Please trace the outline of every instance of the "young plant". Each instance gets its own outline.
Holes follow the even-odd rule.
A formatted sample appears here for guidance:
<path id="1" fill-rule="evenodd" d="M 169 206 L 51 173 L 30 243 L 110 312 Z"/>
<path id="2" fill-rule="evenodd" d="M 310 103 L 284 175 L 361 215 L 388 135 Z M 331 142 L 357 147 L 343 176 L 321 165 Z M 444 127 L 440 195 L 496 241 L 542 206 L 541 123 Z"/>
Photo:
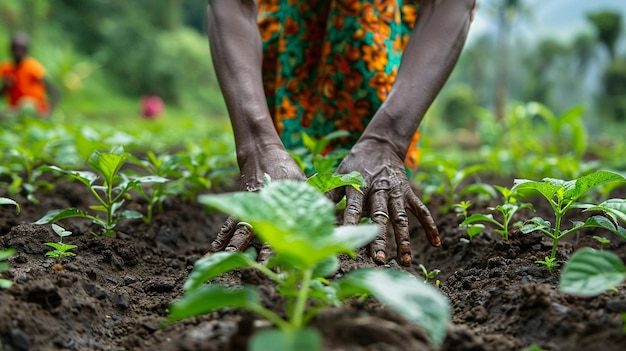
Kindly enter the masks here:
<path id="1" fill-rule="evenodd" d="M 302 137 L 304 148 L 299 149 L 291 153 L 302 169 L 308 175 L 316 173 L 333 173 L 337 166 L 340 160 L 344 158 L 348 151 L 344 149 L 340 149 L 325 153 L 329 143 L 333 140 L 340 138 L 350 136 L 349 132 L 345 131 L 336 131 L 326 135 L 319 139 L 314 138 L 306 133 L 302 133 Z"/>
<path id="2" fill-rule="evenodd" d="M 118 146 L 107 153 L 95 152 L 88 158 L 88 164 L 90 168 L 97 172 L 65 170 L 55 166 L 48 167 L 48 169 L 66 174 L 71 178 L 79 181 L 87 186 L 99 205 L 90 206 L 91 210 L 104 213 L 103 219 L 76 208 L 49 211 L 45 216 L 38 220 L 34 224 L 46 224 L 73 217 L 88 218 L 102 227 L 102 235 L 107 236 L 114 235 L 114 229 L 119 222 L 126 219 L 138 219 L 143 218 L 142 214 L 136 211 L 128 210 L 120 210 L 126 199 L 130 198 L 129 189 L 136 189 L 140 184 L 149 183 L 162 183 L 168 180 L 164 178 L 155 176 L 135 177 L 130 178 L 119 170 L 131 155 Z M 102 177 L 101 185 L 96 183 Z"/>
<path id="3" fill-rule="evenodd" d="M 485 226 L 481 224 L 475 224 L 479 222 L 486 222 L 493 225 L 498 229 L 493 230 L 502 236 L 506 240 L 508 240 L 509 234 L 509 224 L 514 215 L 520 210 L 525 208 L 530 209 L 534 209 L 530 203 L 518 203 L 515 192 L 505 187 L 499 186 L 493 186 L 503 195 L 504 203 L 495 207 L 488 207 L 488 210 L 499 212 L 503 218 L 502 222 L 497 221 L 492 214 L 474 214 L 464 220 L 459 226 L 465 227 L 470 238 L 470 240 L 484 230 Z"/>
<path id="4" fill-rule="evenodd" d="M 4 271 L 9 269 L 9 265 L 5 261 L 9 258 L 15 254 L 16 250 L 12 248 L 8 248 L 10 249 L 6 249 L 0 250 L 0 272 Z M 11 287 L 12 285 L 12 281 L 5 279 L 0 279 L 0 288 L 2 288 L 6 289 Z"/>
<path id="5" fill-rule="evenodd" d="M 463 216 L 461 217 L 466 218 L 467 218 L 468 214 L 468 209 L 469 209 L 471 205 L 471 201 L 461 201 L 461 202 L 454 205 L 455 210 L 457 213 L 457 217 Z"/>
<path id="6" fill-rule="evenodd" d="M 582 248 L 574 253 L 570 259 L 565 265 L 562 272 L 559 285 L 560 291 L 566 293 L 577 296 L 590 297 L 598 295 L 601 293 L 621 284 L 626 280 L 626 267 L 618 255 L 610 252 L 597 251 L 591 248 Z"/>
<path id="7" fill-rule="evenodd" d="M 18 203 L 10 198 L 0 197 L 0 205 L 12 205 L 16 207 L 17 214 L 19 215 L 20 211 L 20 207 Z"/>
<path id="8" fill-rule="evenodd" d="M 539 182 L 527 180 L 516 180 L 512 190 L 527 194 L 537 192 L 543 196 L 549 203 L 554 211 L 555 217 L 554 228 L 549 221 L 540 217 L 535 217 L 526 222 L 521 230 L 524 234 L 539 230 L 553 240 L 553 245 L 550 257 L 543 261 L 554 265 L 559 240 L 571 233 L 586 228 L 602 228 L 618 235 L 626 239 L 626 230 L 617 224 L 617 219 L 626 220 L 626 199 L 613 199 L 605 201 L 598 205 L 576 203 L 578 199 L 590 190 L 600 185 L 610 182 L 626 182 L 625 178 L 620 174 L 604 170 L 600 170 L 576 179 L 567 181 L 553 178 L 546 178 Z M 601 211 L 603 215 L 595 215 L 588 218 L 584 222 L 574 221 L 572 227 L 568 229 L 563 229 L 562 218 L 572 209 L 582 209 L 586 211 Z"/>
<path id="9" fill-rule="evenodd" d="M 494 198 L 497 194 L 491 185 L 479 182 L 473 183 L 461 188 L 462 183 L 475 174 L 486 169 L 485 165 L 474 165 L 463 168 L 453 161 L 443 161 L 439 159 L 424 159 L 420 166 L 426 170 L 431 169 L 432 171 L 418 173 L 417 177 L 420 181 L 422 176 L 430 178 L 433 174 L 437 174 L 441 176 L 440 182 L 434 186 L 426 186 L 424 191 L 430 194 L 438 194 L 444 197 L 445 202 L 440 211 L 445 214 L 450 212 L 459 198 L 465 195 L 472 194 L 487 196 L 489 198 Z"/>
<path id="10" fill-rule="evenodd" d="M 266 185 L 258 192 L 240 192 L 228 194 L 199 196 L 199 201 L 208 206 L 231 214 L 252 226 L 256 234 L 274 250 L 275 254 L 266 267 L 256 262 L 253 249 L 245 253 L 231 252 L 220 252 L 198 260 L 184 287 L 184 296 L 170 306 L 168 321 L 172 322 L 224 308 L 236 308 L 250 310 L 266 318 L 278 328 L 257 332 L 250 341 L 249 349 L 253 351 L 264 350 L 269 343 L 277 350 L 321 350 L 321 337 L 317 331 L 306 326 L 322 309 L 338 305 L 341 301 L 355 296 L 370 295 L 424 327 L 433 342 L 442 343 L 450 311 L 447 300 L 433 287 L 420 281 L 407 273 L 391 269 L 357 269 L 332 282 L 325 278 L 335 272 L 339 265 L 337 254 L 344 253 L 355 257 L 354 249 L 367 244 L 377 235 L 378 225 L 367 225 L 335 227 L 335 205 L 314 188 L 305 182 L 275 181 Z M 284 297 L 285 307 L 279 314 L 262 306 L 258 290 L 252 286 L 231 288 L 208 282 L 213 278 L 241 267 L 253 267 L 275 282 L 277 291 Z"/>
<path id="11" fill-rule="evenodd" d="M 434 279 L 439 275 L 440 271 L 439 269 L 434 269 L 430 271 L 422 264 L 419 264 L 419 266 L 425 278 L 424 283 L 427 283 L 429 280 Z"/>
<path id="12" fill-rule="evenodd" d="M 51 247 L 55 250 L 53 250 L 46 252 L 45 256 L 56 258 L 58 264 L 61 264 L 63 258 L 66 257 L 76 256 L 76 253 L 69 251 L 78 247 L 75 245 L 63 243 L 63 238 L 72 235 L 72 232 L 66 230 L 60 226 L 52 223 L 52 230 L 57 234 L 59 238 L 59 242 L 48 242 L 44 244 Z"/>

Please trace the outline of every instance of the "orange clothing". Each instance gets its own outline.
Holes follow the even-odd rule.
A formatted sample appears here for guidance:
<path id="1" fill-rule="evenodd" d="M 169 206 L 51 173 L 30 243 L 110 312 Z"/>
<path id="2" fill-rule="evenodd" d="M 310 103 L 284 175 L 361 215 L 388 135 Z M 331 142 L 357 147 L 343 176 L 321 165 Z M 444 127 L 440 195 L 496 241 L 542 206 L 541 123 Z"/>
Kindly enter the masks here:
<path id="1" fill-rule="evenodd" d="M 46 97 L 46 88 L 43 79 L 45 72 L 44 68 L 36 59 L 29 57 L 25 57 L 20 63 L 17 68 L 11 60 L 0 64 L 0 78 L 9 80 L 10 84 L 8 91 L 7 98 L 9 106 L 13 107 L 17 107 L 22 103 L 29 100 L 33 101 L 41 115 L 47 115 L 49 111 L 49 106 Z"/>

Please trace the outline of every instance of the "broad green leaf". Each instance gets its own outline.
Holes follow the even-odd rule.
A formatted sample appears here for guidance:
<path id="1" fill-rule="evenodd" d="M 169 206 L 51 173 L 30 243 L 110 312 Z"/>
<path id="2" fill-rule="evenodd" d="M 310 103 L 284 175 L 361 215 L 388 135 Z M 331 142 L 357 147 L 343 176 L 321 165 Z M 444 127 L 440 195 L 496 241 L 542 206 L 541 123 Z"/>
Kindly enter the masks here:
<path id="1" fill-rule="evenodd" d="M 498 196 L 496 191 L 491 185 L 484 183 L 473 183 L 462 189 L 458 194 L 458 196 L 462 196 L 468 194 L 481 194 L 489 196 L 489 198 L 495 198 Z"/>
<path id="2" fill-rule="evenodd" d="M 15 201 L 11 199 L 3 197 L 0 197 L 0 205 L 13 205 L 17 208 L 16 209 L 18 215 L 20 212 L 20 208 L 19 204 Z"/>
<path id="3" fill-rule="evenodd" d="M 70 231 L 65 230 L 64 228 L 58 225 L 53 223 L 51 226 L 54 232 L 60 237 L 64 237 L 72 235 L 72 232 Z"/>
<path id="4" fill-rule="evenodd" d="M 551 229 L 551 222 L 547 221 L 540 217 L 535 217 L 525 222 L 527 223 L 523 225 L 521 229 L 520 229 L 522 233 L 527 234 L 537 230 L 545 230 L 550 231 Z"/>
<path id="5" fill-rule="evenodd" d="M 158 176 L 142 176 L 144 177 L 140 177 L 132 178 L 132 182 L 137 183 L 135 184 L 154 183 L 165 183 L 169 181 L 169 179 L 167 178 L 162 177 Z"/>
<path id="6" fill-rule="evenodd" d="M 625 182 L 626 180 L 623 176 L 617 173 L 609 171 L 604 170 L 600 170 L 585 176 L 579 178 L 575 180 L 575 186 L 571 189 L 566 189 L 565 198 L 570 199 L 570 198 L 575 200 L 585 193 L 589 190 L 595 187 L 605 183 L 618 181 Z"/>
<path id="7" fill-rule="evenodd" d="M 216 252 L 207 257 L 204 257 L 196 261 L 193 269 L 183 287 L 184 291 L 188 292 L 197 288 L 209 280 L 222 274 L 233 270 L 239 268 L 252 266 L 255 262 L 255 258 L 251 257 L 251 253 L 227 252 Z"/>
<path id="8" fill-rule="evenodd" d="M 0 288 L 5 289 L 7 289 L 11 287 L 12 285 L 12 281 L 4 279 L 0 279 Z"/>
<path id="9" fill-rule="evenodd" d="M 616 217 L 625 222 L 626 222 L 626 199 L 609 199 L 597 205 L 583 205 L 586 211 L 602 211 L 610 214 Z"/>
<path id="10" fill-rule="evenodd" d="M 114 184 L 114 179 L 119 170 L 130 156 L 130 154 L 125 152 L 117 153 L 103 153 L 96 151 L 91 154 L 87 161 L 89 166 L 100 173 L 104 178 L 106 184 Z"/>
<path id="11" fill-rule="evenodd" d="M 348 185 L 352 186 L 358 190 L 362 187 L 367 186 L 362 176 L 359 172 L 354 171 L 348 174 L 338 175 L 333 174 L 329 173 L 317 173 L 309 178 L 306 182 L 316 188 L 319 192 L 324 193 L 335 188 Z"/>
<path id="12" fill-rule="evenodd" d="M 16 250 L 13 248 L 10 248 L 6 249 L 0 250 L 0 261 L 6 260 L 7 259 L 12 256 L 16 253 Z"/>
<path id="13" fill-rule="evenodd" d="M 258 292 L 254 287 L 246 286 L 235 288 L 229 288 L 218 285 L 204 285 L 188 292 L 180 299 L 171 304 L 169 308 L 168 321 L 172 322 L 186 318 L 205 314 L 219 309 L 228 307 L 235 308 L 242 308 L 250 310 L 254 310 L 260 305 Z"/>
<path id="14" fill-rule="evenodd" d="M 583 248 L 574 253 L 563 269 L 560 280 L 560 291 L 573 295 L 590 297 L 595 296 L 611 288 L 623 283 L 626 278 L 626 268 L 620 258 L 616 254 L 609 252 L 596 251 L 590 248 Z"/>
<path id="15" fill-rule="evenodd" d="M 197 200 L 208 206 L 216 208 L 252 225 L 256 234 L 271 245 L 277 255 L 285 255 L 295 260 L 296 265 L 310 267 L 325 257 L 319 250 L 320 239 L 333 234 L 335 217 L 334 212 L 334 204 L 313 187 L 303 182 L 289 181 L 273 181 L 258 192 L 240 192 L 216 195 L 201 195 Z"/>
<path id="16" fill-rule="evenodd" d="M 93 217 L 89 215 L 85 212 L 76 208 L 67 208 L 69 209 L 56 210 L 52 210 L 48 211 L 45 215 L 33 224 L 47 224 L 59 221 L 63 219 L 75 217 L 80 217 L 93 219 Z"/>
<path id="17" fill-rule="evenodd" d="M 118 217 L 119 220 L 128 219 L 140 219 L 144 217 L 143 214 L 137 211 L 131 210 L 124 210 Z"/>
<path id="18" fill-rule="evenodd" d="M 87 171 L 83 171 L 65 170 L 56 166 L 42 166 L 41 169 L 44 170 L 50 170 L 60 172 L 69 176 L 74 179 L 78 180 L 84 184 L 88 186 L 92 185 L 98 178 L 98 177 L 95 173 Z"/>
<path id="19" fill-rule="evenodd" d="M 598 215 L 587 218 L 584 223 L 582 222 L 574 222 L 574 227 L 570 230 L 568 232 L 584 228 L 588 228 L 592 227 L 604 229 L 620 236 L 626 239 L 626 231 L 622 227 L 614 225 L 616 224 L 606 217 L 599 215 Z"/>
<path id="20" fill-rule="evenodd" d="M 424 328 L 433 342 L 438 345 L 442 343 L 446 333 L 446 328 L 450 318 L 450 307 L 446 298 L 436 289 L 430 285 L 424 283 L 407 273 L 398 270 L 384 269 L 359 269 L 350 272 L 332 284 L 338 288 L 338 297 L 341 299 L 352 296 L 366 294 L 371 295 L 384 304 L 395 310 L 406 318 L 418 324 Z"/>
<path id="21" fill-rule="evenodd" d="M 315 266 L 312 276 L 315 278 L 320 277 L 328 277 L 336 272 L 339 267 L 339 261 L 337 257 L 333 255 L 328 257 L 324 259 Z"/>
<path id="22" fill-rule="evenodd" d="M 550 178 L 544 178 L 543 181 L 539 182 L 523 179 L 517 179 L 514 181 L 514 185 L 511 190 L 515 191 L 522 197 L 527 196 L 529 191 L 536 191 L 545 197 L 548 201 L 552 201 L 557 193 L 558 190 L 567 186 L 566 181 Z M 568 186 L 573 186 L 573 181 L 572 184 Z"/>
<path id="23" fill-rule="evenodd" d="M 468 235 L 470 238 L 471 239 L 485 230 L 485 225 L 481 224 L 473 224 L 467 226 L 466 231 Z"/>
<path id="24" fill-rule="evenodd" d="M 461 222 L 460 226 L 464 226 L 475 223 L 476 222 L 484 221 L 495 225 L 500 225 L 500 223 L 493 219 L 493 215 L 491 214 L 473 214 L 465 219 L 463 222 Z"/>
<path id="25" fill-rule="evenodd" d="M 322 348 L 322 338 L 317 330 L 309 328 L 285 331 L 278 329 L 269 329 L 260 331 L 254 334 L 250 340 L 249 345 L 249 351 L 320 351 Z"/>

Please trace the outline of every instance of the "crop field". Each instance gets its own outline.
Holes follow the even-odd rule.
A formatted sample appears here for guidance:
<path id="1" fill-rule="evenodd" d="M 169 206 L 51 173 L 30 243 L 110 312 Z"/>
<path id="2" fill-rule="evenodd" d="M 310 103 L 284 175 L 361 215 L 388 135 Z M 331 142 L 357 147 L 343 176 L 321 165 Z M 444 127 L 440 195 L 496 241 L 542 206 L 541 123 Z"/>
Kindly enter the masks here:
<path id="1" fill-rule="evenodd" d="M 335 186 L 362 186 L 359 175 L 334 177 L 328 172 L 319 173 L 306 183 L 269 182 L 259 193 L 236 193 L 237 174 L 232 138 L 223 123 L 209 124 L 203 135 L 181 144 L 176 136 L 188 131 L 169 128 L 166 120 L 119 130 L 106 125 L 82 126 L 32 118 L 3 121 L 0 178 L 0 224 L 1 270 L 0 339 L 3 350 L 209 350 L 276 349 L 329 350 L 621 350 L 626 338 L 625 262 L 626 256 L 626 189 L 621 158 L 594 148 L 584 135 L 569 132 L 578 128 L 577 109 L 556 117 L 543 105 L 533 103 L 519 106 L 502 124 L 484 117 L 478 136 L 484 146 L 479 150 L 445 150 L 427 141 L 415 185 L 433 214 L 443 242 L 439 248 L 429 246 L 416 219 L 411 217 L 412 267 L 399 267 L 392 254 L 384 268 L 373 264 L 365 246 L 377 231 L 377 226 L 365 223 L 353 228 L 336 226 L 334 207 L 321 193 Z M 235 215 L 258 229 L 258 236 L 275 248 L 275 260 L 264 266 L 254 259 L 262 241 L 257 239 L 246 253 L 220 253 L 204 256 L 227 215 Z M 325 164 L 313 145 L 297 154 L 303 163 Z M 613 151 L 625 146 L 612 141 Z M 390 239 L 388 252 L 396 252 Z M 527 133 L 526 127 L 542 133 Z M 535 122 L 525 125 L 531 115 Z"/>

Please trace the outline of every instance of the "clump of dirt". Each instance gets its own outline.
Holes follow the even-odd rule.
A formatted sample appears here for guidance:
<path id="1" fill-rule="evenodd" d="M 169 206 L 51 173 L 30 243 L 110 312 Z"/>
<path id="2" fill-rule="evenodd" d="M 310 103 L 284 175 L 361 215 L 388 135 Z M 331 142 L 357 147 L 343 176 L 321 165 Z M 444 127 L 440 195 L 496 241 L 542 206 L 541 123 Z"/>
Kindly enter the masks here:
<path id="1" fill-rule="evenodd" d="M 259 316 L 244 311 L 224 310 L 163 327 L 169 304 L 182 295 L 182 287 L 196 260 L 202 257 L 226 216 L 220 213 L 208 212 L 199 204 L 170 198 L 149 225 L 138 220 L 122 222 L 114 237 L 96 237 L 91 223 L 78 220 L 65 220 L 60 224 L 74 233 L 64 241 L 76 245 L 76 257 L 63 259 L 61 271 L 54 270 L 55 259 L 44 257 L 49 248 L 43 243 L 57 240 L 50 227 L 31 224 L 49 210 L 84 205 L 86 196 L 82 184 L 60 183 L 52 192 L 38 195 L 42 203 L 35 205 L 14 197 L 23 207 L 19 217 L 11 206 L 0 207 L 0 248 L 15 247 L 18 253 L 9 260 L 11 269 L 2 273 L 2 277 L 14 281 L 13 287 L 0 291 L 0 350 L 244 350 L 251 334 L 270 325 Z M 424 232 L 413 217 L 412 223 L 413 267 L 401 269 L 391 257 L 389 265 L 421 277 L 420 262 L 429 269 L 440 268 L 440 290 L 451 301 L 453 315 L 443 347 L 437 348 L 428 343 L 423 330 L 375 301 L 351 301 L 340 307 L 324 310 L 311 324 L 323 334 L 324 350 L 442 350 L 467 351 L 522 350 L 534 343 L 548 350 L 622 350 L 626 340 L 620 313 L 626 312 L 625 290 L 623 286 L 594 298 L 576 298 L 558 292 L 558 271 L 551 273 L 533 261 L 549 254 L 551 244 L 538 233 L 529 234 L 513 233 L 507 242 L 489 230 L 469 242 L 459 224 L 462 219 L 453 214 L 437 215 L 439 208 L 435 198 L 430 205 L 441 233 L 442 247 L 428 246 Z M 248 270 L 240 270 L 219 278 L 220 282 L 231 284 L 253 284 L 260 288 L 267 307 L 280 311 L 282 299 L 274 292 L 271 282 Z M 595 233 L 582 233 L 560 245 L 559 259 L 566 260 L 577 247 L 599 245 L 588 237 Z M 355 260 L 342 256 L 339 274 L 364 266 L 374 266 L 364 249 L 360 249 Z M 616 252 L 625 260 L 626 245 L 618 238 L 602 232 L 613 241 L 603 249 Z M 485 204 L 471 211 L 485 213 Z M 537 212 L 550 209 L 536 203 Z M 518 219 L 531 217 L 529 213 L 520 213 Z M 391 239 L 389 253 L 396 252 Z M 549 212 L 531 214 L 549 217 Z"/>

